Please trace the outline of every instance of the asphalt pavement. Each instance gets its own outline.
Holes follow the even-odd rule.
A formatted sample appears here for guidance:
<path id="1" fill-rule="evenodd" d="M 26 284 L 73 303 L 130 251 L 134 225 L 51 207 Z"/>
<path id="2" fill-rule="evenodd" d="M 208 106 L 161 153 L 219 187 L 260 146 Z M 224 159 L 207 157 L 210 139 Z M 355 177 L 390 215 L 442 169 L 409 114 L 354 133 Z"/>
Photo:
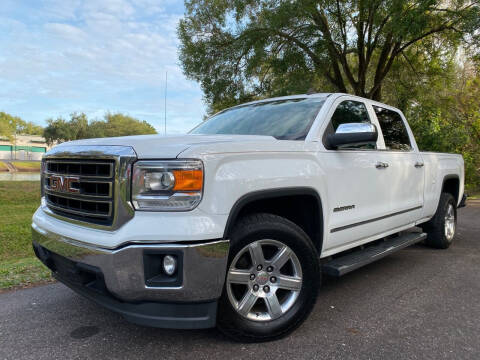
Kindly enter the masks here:
<path id="1" fill-rule="evenodd" d="M 120 316 L 110 312 L 79 296 L 63 285 L 58 283 L 0 294 L 0 359 L 238 359 L 242 358 L 259 360 L 303 358 L 336 359 L 480 359 L 480 201 L 460 210 L 457 237 L 449 250 L 434 250 L 421 245 L 412 246 L 338 279 L 330 278 L 325 279 L 312 314 L 303 325 L 287 338 L 274 342 L 258 344 L 242 344 L 232 342 L 214 329 L 189 331 L 154 329 L 129 324 Z"/>

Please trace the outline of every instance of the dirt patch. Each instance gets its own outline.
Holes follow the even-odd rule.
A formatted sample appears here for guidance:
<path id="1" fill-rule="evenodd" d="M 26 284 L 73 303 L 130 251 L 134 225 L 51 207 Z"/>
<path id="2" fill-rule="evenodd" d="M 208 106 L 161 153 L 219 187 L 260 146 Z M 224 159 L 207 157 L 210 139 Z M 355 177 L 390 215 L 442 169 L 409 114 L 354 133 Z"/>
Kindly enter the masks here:
<path id="1" fill-rule="evenodd" d="M 10 164 L 8 162 L 0 161 L 0 172 L 10 172 L 15 171 L 15 168 Z"/>
<path id="2" fill-rule="evenodd" d="M 57 282 L 54 278 L 50 278 L 52 279 L 42 280 L 34 283 L 30 283 L 26 285 L 20 285 L 2 289 L 0 289 L 0 294 L 6 293 L 8 292 L 12 292 L 25 289 L 33 288 L 38 286 L 45 285 Z"/>

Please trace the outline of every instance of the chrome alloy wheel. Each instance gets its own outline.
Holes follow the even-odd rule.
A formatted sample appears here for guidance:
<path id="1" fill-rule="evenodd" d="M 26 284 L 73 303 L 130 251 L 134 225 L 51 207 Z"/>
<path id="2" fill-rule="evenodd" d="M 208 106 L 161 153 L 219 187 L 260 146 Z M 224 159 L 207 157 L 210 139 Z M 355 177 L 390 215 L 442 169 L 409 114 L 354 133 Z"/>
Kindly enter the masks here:
<path id="1" fill-rule="evenodd" d="M 264 239 L 253 242 L 243 248 L 234 258 L 229 268 L 227 276 L 227 292 L 229 300 L 234 309 L 242 316 L 251 320 L 260 321 L 269 321 L 279 318 L 293 306 L 299 296 L 302 285 L 302 269 L 298 258 L 291 248 L 280 242 L 275 240 Z"/>
<path id="2" fill-rule="evenodd" d="M 448 206 L 445 217 L 444 222 L 445 238 L 450 242 L 453 238 L 455 234 L 455 211 L 453 205 L 450 203 Z"/>

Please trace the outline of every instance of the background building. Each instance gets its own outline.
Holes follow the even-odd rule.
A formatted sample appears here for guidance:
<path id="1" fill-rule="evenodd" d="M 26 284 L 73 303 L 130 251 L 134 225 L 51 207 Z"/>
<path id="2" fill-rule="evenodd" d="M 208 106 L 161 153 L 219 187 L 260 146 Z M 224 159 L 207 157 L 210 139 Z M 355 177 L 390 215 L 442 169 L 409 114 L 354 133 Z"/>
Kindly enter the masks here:
<path id="1" fill-rule="evenodd" d="M 41 160 L 42 154 L 50 149 L 42 136 L 34 135 L 17 135 L 15 140 L 11 142 L 6 138 L 0 138 L 0 160 Z"/>

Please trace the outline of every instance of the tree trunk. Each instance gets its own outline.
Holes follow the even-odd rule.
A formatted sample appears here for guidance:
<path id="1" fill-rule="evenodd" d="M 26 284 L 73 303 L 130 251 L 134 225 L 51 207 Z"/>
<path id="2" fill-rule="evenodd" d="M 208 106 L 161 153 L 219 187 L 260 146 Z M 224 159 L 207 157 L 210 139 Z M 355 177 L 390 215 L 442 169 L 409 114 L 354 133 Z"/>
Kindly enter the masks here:
<path id="1" fill-rule="evenodd" d="M 381 101 L 382 85 L 380 84 L 372 95 L 371 98 L 373 100 L 377 101 Z"/>

